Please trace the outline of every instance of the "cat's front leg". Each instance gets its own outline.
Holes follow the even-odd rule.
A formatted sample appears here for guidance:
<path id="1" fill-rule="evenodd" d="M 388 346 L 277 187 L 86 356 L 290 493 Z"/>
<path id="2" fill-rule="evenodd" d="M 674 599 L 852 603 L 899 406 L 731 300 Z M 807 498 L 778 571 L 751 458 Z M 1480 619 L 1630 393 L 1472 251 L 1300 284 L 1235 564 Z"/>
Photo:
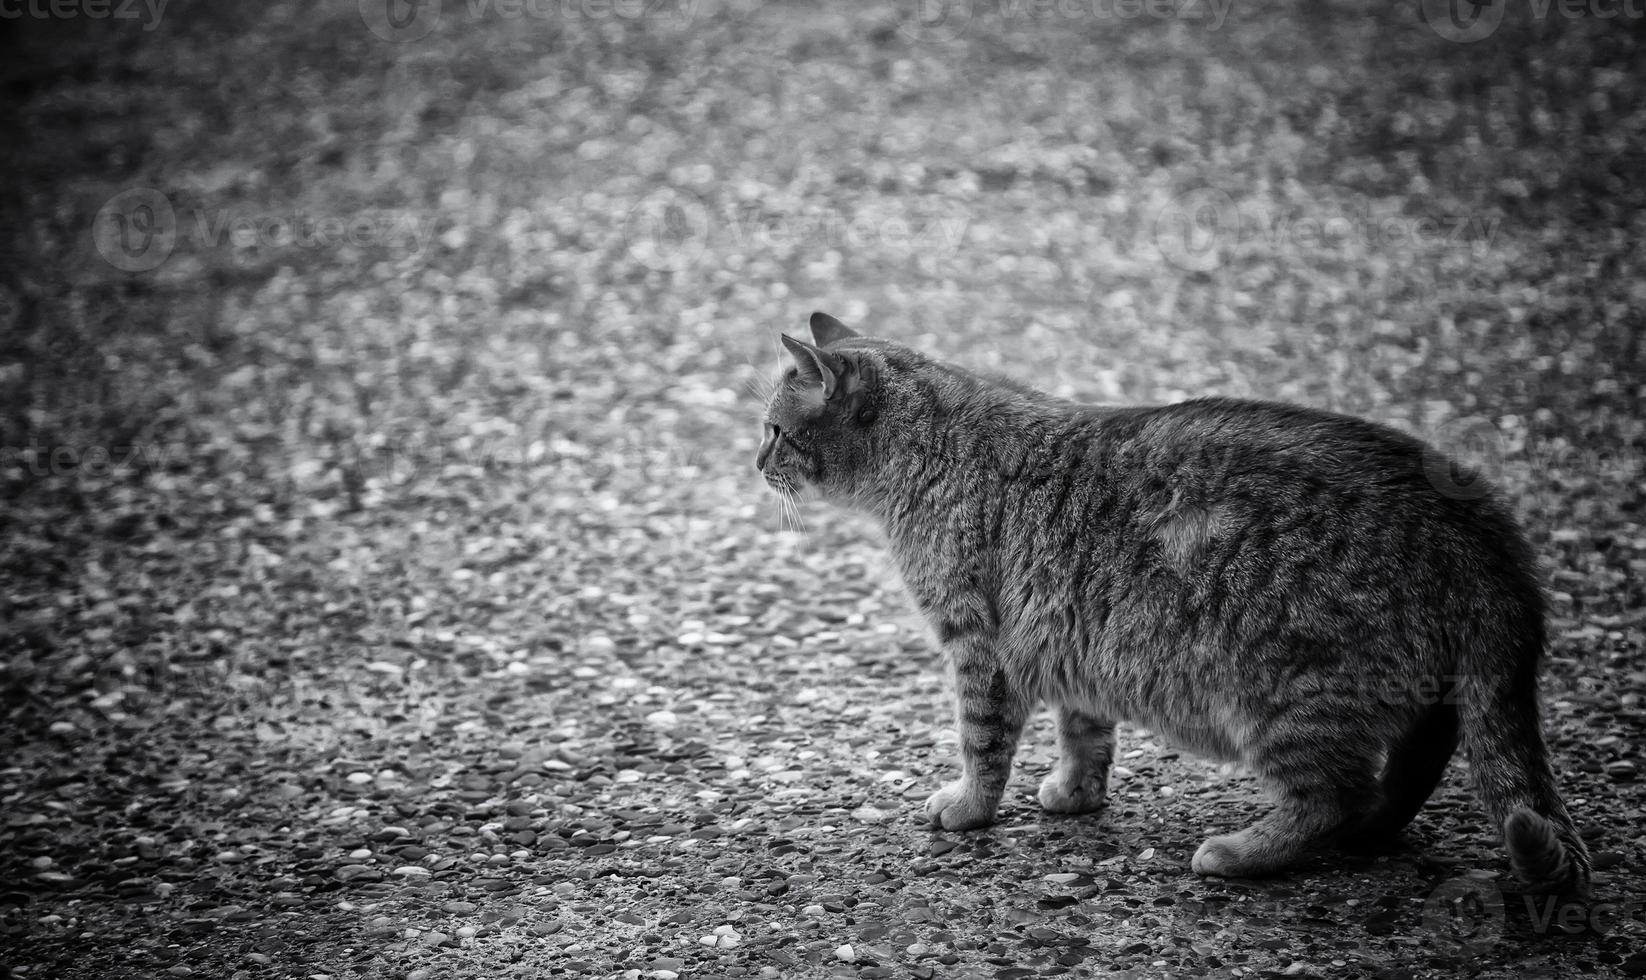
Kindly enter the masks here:
<path id="1" fill-rule="evenodd" d="M 1015 687 L 997 661 L 991 640 L 981 632 L 974 633 L 945 624 L 940 629 L 955 691 L 962 766 L 962 778 L 944 786 L 927 800 L 926 815 L 935 828 L 960 831 L 982 827 L 992 823 L 1007 783 L 1016 746 L 1028 713 L 1029 703 Z"/>
<path id="2" fill-rule="evenodd" d="M 1059 748 L 1059 760 L 1055 770 L 1044 779 L 1039 789 L 1038 799 L 1046 810 L 1058 813 L 1088 813 L 1102 808 L 1105 804 L 1107 783 L 1116 745 L 1114 723 L 1064 705 L 1057 705 L 1055 710 Z"/>

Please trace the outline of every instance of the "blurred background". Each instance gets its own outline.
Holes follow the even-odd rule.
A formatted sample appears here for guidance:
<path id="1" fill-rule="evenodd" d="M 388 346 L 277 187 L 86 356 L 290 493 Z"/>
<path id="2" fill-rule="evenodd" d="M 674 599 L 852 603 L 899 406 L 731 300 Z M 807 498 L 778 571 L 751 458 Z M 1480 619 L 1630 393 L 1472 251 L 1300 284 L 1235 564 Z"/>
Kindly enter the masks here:
<path id="1" fill-rule="evenodd" d="M 465 771 L 494 772 L 498 739 L 610 756 L 648 731 L 696 718 L 701 746 L 722 745 L 761 703 L 796 741 L 844 691 L 906 708 L 887 725 L 946 725 L 935 665 L 865 523 L 816 506 L 793 528 L 753 471 L 762 382 L 781 369 L 776 338 L 821 308 L 864 330 L 1089 401 L 1151 402 L 1214 394 L 1292 400 L 1391 421 L 1476 461 L 1507 490 L 1548 562 L 1554 604 L 1557 743 L 1585 755 L 1593 799 L 1628 791 L 1638 720 L 1642 641 L 1646 260 L 1646 11 L 1633 1 L 1424 3 L 1094 0 L 823 4 L 718 0 L 321 0 L 305 2 L 18 0 L 0 6 L 0 120 L 0 652 L 9 758 L 0 780 L 12 871 L 63 901 L 131 875 L 95 869 L 131 856 L 130 813 L 151 812 L 181 840 L 228 834 L 276 870 L 309 862 L 275 829 L 386 795 Z M 815 752 L 847 752 L 822 729 Z"/>

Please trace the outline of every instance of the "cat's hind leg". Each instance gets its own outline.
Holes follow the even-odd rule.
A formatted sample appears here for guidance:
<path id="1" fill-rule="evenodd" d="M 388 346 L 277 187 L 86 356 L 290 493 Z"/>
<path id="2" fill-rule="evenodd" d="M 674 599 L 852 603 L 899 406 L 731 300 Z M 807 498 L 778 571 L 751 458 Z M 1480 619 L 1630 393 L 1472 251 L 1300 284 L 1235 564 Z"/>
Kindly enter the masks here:
<path id="1" fill-rule="evenodd" d="M 1277 807 L 1253 825 L 1235 833 L 1208 838 L 1196 852 L 1191 865 L 1196 873 L 1229 877 L 1257 877 L 1279 872 L 1318 848 L 1333 843 L 1342 830 L 1375 805 L 1380 797 L 1375 760 L 1362 733 L 1337 729 L 1320 719 L 1299 719 L 1288 725 L 1278 725 L 1252 748 L 1251 760 L 1255 769 L 1276 792 Z"/>
<path id="2" fill-rule="evenodd" d="M 1048 811 L 1058 813 L 1090 813 L 1105 806 L 1107 784 L 1115 750 L 1115 723 L 1064 705 L 1056 705 L 1055 710 L 1059 756 L 1057 766 L 1040 784 L 1038 796 L 1041 805 Z"/>
<path id="3" fill-rule="evenodd" d="M 1397 840 L 1401 832 L 1421 809 L 1443 777 L 1459 741 L 1459 716 L 1455 704 L 1443 701 L 1433 706 L 1391 747 L 1381 778 L 1382 800 L 1378 808 L 1348 835 L 1342 843 L 1347 849 L 1364 851 L 1384 847 Z"/>

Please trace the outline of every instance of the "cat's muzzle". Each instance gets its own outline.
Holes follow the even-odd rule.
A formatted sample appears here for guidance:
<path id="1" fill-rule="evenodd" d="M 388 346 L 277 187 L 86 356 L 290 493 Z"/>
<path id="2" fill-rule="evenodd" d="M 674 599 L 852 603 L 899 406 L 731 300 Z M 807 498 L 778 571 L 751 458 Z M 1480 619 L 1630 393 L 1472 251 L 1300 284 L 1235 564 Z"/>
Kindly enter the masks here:
<path id="1" fill-rule="evenodd" d="M 771 423 L 764 423 L 764 435 L 756 457 L 756 468 L 763 472 L 770 457 L 777 447 L 782 438 L 782 432 L 777 426 Z"/>

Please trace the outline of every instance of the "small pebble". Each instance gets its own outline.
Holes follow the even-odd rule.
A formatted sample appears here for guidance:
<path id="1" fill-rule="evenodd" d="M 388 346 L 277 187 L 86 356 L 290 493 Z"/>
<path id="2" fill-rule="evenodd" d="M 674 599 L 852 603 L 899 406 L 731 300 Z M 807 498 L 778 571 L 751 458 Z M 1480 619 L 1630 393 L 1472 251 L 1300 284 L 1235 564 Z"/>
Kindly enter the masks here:
<path id="1" fill-rule="evenodd" d="M 836 948 L 835 953 L 836 958 L 842 962 L 851 963 L 856 962 L 857 958 L 854 947 L 850 944 L 844 944 Z"/>

